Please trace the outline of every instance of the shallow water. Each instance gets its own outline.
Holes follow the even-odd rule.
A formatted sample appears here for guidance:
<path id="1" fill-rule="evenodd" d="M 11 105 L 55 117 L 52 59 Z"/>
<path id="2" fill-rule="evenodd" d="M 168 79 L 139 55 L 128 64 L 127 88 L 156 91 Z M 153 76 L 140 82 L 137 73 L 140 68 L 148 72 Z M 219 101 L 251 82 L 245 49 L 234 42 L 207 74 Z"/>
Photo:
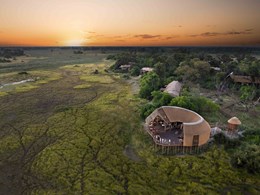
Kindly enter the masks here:
<path id="1" fill-rule="evenodd" d="M 32 79 L 27 79 L 25 80 L 19 81 L 17 82 L 7 83 L 0 86 L 0 89 L 5 87 L 8 86 L 13 85 L 17 85 L 22 84 L 28 82 L 32 82 L 36 80 Z"/>

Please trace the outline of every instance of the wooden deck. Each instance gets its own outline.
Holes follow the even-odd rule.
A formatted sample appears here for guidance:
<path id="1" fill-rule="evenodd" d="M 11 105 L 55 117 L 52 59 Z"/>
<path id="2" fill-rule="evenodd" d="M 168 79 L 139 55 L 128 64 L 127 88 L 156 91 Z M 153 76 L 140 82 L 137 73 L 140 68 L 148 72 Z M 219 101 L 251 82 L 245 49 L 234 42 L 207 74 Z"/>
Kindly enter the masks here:
<path id="1" fill-rule="evenodd" d="M 145 124 L 145 128 L 154 141 L 154 150 L 160 154 L 173 155 L 195 154 L 198 154 L 205 151 L 209 146 L 207 142 L 206 144 L 199 146 L 183 146 L 183 131 L 179 129 L 174 128 L 170 129 L 169 127 L 168 130 L 165 126 L 161 125 L 157 125 L 155 126 L 151 124 L 149 125 Z"/>
<path id="2" fill-rule="evenodd" d="M 175 128 L 168 129 L 167 130 L 165 126 L 158 125 L 154 126 L 150 124 L 146 129 L 153 139 L 156 144 L 166 146 L 182 146 L 183 136 L 183 131 L 179 129 L 173 129 Z"/>
<path id="3" fill-rule="evenodd" d="M 181 137 L 183 137 L 183 134 L 181 130 L 177 130 L 173 129 L 174 130 L 170 130 L 165 132 L 158 133 L 159 137 L 160 135 L 161 140 L 156 140 L 156 142 L 160 144 L 171 145 L 182 145 L 182 141 Z"/>

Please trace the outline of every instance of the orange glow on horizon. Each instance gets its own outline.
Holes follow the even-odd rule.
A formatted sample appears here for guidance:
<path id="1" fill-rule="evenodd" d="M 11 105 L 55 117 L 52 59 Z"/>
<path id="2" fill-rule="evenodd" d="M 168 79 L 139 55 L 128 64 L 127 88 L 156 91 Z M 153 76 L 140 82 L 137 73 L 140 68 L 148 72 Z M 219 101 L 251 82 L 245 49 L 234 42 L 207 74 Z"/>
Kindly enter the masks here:
<path id="1" fill-rule="evenodd" d="M 210 45 L 260 45 L 260 26 L 258 22 L 260 15 L 258 9 L 260 6 L 260 1 L 254 0 L 218 0 L 214 1 L 196 0 L 105 0 L 47 0 L 43 1 L 39 0 L 1 0 L 0 15 L 0 46 L 71 46 L 161 46 L 189 46 L 201 45 L 205 46 Z"/>

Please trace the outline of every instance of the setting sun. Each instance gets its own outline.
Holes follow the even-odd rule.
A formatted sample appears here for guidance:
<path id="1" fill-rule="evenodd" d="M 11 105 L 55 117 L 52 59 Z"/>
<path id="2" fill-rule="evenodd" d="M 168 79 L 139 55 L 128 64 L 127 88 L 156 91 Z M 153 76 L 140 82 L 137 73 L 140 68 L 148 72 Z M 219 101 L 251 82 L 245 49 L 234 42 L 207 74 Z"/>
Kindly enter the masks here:
<path id="1" fill-rule="evenodd" d="M 84 42 L 84 39 L 69 39 L 71 40 L 64 41 L 64 46 L 82 46 Z"/>

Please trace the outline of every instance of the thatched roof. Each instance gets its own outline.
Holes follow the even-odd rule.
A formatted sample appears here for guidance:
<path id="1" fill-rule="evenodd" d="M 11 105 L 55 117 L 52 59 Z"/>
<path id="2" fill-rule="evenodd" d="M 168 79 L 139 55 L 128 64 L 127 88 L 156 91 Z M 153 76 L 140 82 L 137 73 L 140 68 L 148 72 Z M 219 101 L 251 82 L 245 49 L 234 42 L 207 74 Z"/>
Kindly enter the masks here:
<path id="1" fill-rule="evenodd" d="M 260 84 L 260 77 L 253 78 L 250 76 L 244 76 L 231 74 L 230 76 L 233 81 L 239 83 L 253 83 Z"/>
<path id="2" fill-rule="evenodd" d="M 173 82 L 169 83 L 164 91 L 165 92 L 169 94 L 174 97 L 175 97 L 179 96 L 182 86 L 182 84 L 180 82 L 176 81 L 171 81 Z"/>
<path id="3" fill-rule="evenodd" d="M 126 65 L 121 65 L 120 68 L 123 69 L 127 69 L 131 68 L 132 65 L 128 64 L 124 64 Z"/>
<path id="4" fill-rule="evenodd" d="M 240 125 L 241 123 L 241 122 L 237 117 L 233 117 L 229 119 L 228 122 L 228 123 L 236 125 Z"/>
<path id="5" fill-rule="evenodd" d="M 155 119 L 156 116 L 160 116 L 166 123 L 179 122 L 183 122 L 183 133 L 184 137 L 183 146 L 192 146 L 193 138 L 194 135 L 199 135 L 199 145 L 203 145 L 203 144 L 207 143 L 208 140 L 210 136 L 210 127 L 208 123 L 205 119 L 195 112 L 192 111 L 184 108 L 173 106 L 164 106 L 162 107 L 157 109 L 146 118 L 146 124 L 148 124 Z"/>
<path id="6" fill-rule="evenodd" d="M 143 72 L 150 72 L 154 70 L 153 68 L 149 67 L 144 67 L 140 70 Z"/>

